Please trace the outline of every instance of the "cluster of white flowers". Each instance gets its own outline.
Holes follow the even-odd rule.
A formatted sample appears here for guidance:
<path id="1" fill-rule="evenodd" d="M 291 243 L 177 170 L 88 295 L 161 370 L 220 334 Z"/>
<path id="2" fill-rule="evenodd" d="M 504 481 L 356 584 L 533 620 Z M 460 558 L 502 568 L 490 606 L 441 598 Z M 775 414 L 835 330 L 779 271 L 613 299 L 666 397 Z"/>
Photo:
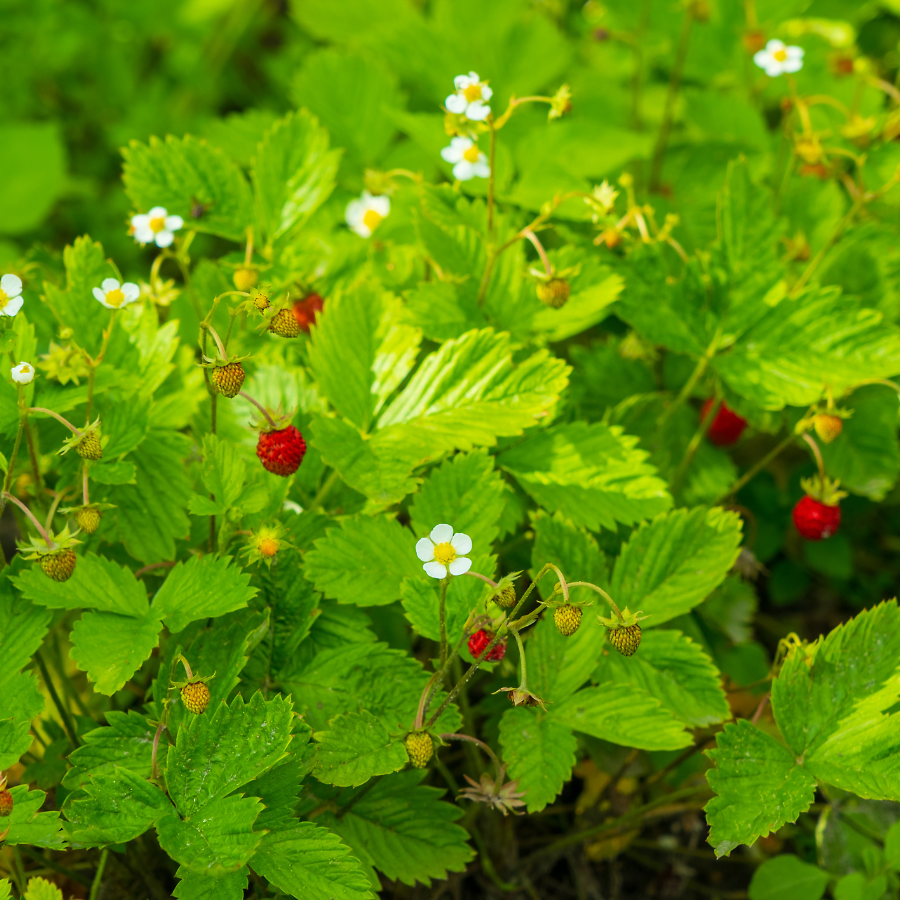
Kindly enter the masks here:
<path id="1" fill-rule="evenodd" d="M 93 287 L 93 295 L 103 306 L 109 309 L 119 309 L 137 300 L 140 295 L 140 288 L 136 284 L 129 282 L 122 284 L 114 278 L 107 278 L 102 282 L 101 287 Z"/>
<path id="2" fill-rule="evenodd" d="M 437 579 L 444 579 L 448 574 L 456 576 L 465 574 L 471 568 L 471 560 L 466 557 L 472 548 L 472 542 L 469 536 L 462 533 L 455 533 L 450 525 L 440 524 L 433 528 L 428 537 L 420 539 L 416 545 L 416 555 L 424 563 L 423 569 L 430 576 Z"/>
<path id="3" fill-rule="evenodd" d="M 14 317 L 19 312 L 22 307 L 24 300 L 21 295 L 22 291 L 22 282 L 20 278 L 13 274 L 4 274 L 0 280 L 0 316 Z"/>
<path id="4" fill-rule="evenodd" d="M 802 68 L 804 52 L 802 48 L 795 46 L 788 46 L 778 39 L 771 39 L 767 44 L 765 48 L 757 52 L 753 57 L 756 65 L 764 70 L 769 77 L 775 77 L 785 74 L 795 73 Z"/>
<path id="5" fill-rule="evenodd" d="M 492 91 L 486 82 L 482 82 L 477 72 L 471 71 L 466 75 L 459 75 L 454 78 L 455 92 L 447 97 L 445 103 L 446 109 L 450 112 L 458 115 L 462 115 L 473 121 L 483 121 L 490 115 L 491 110 L 487 103 L 492 97 Z"/>
<path id="6" fill-rule="evenodd" d="M 174 232 L 182 228 L 184 224 L 183 218 L 177 215 L 169 215 L 165 207 L 154 207 L 146 214 L 139 214 L 132 217 L 131 222 L 132 231 L 136 241 L 142 245 L 155 243 L 157 247 L 164 248 L 170 246 L 174 240 Z"/>

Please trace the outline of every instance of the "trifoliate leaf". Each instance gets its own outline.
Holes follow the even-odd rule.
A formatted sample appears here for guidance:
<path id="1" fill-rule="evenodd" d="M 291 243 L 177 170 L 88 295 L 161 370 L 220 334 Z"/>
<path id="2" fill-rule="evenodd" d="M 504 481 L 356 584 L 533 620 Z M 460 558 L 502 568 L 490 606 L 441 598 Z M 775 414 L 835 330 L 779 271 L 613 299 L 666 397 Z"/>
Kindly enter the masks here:
<path id="1" fill-rule="evenodd" d="M 426 773 L 421 770 L 409 770 L 393 775 L 387 775 L 369 787 L 338 790 L 316 785 L 316 794 L 333 801 L 339 810 L 350 805 L 341 816 L 326 810 L 316 820 L 341 836 L 362 863 L 376 868 L 388 878 L 412 885 L 417 881 L 429 885 L 432 879 L 443 880 L 449 871 L 462 871 L 474 854 L 467 843 L 467 831 L 454 823 L 463 813 L 458 806 L 440 800 L 443 790 L 419 784 Z"/>
<path id="2" fill-rule="evenodd" d="M 352 851 L 343 843 L 338 835 L 311 822 L 294 822 L 291 826 L 271 832 L 265 836 L 251 861 L 252 868 L 264 877 L 278 889 L 300 900 L 367 900 L 373 896 L 369 880 L 357 859 L 350 855 Z"/>
<path id="3" fill-rule="evenodd" d="M 649 617 L 642 627 L 647 628 L 656 626 L 688 611 L 705 599 L 724 579 L 737 558 L 741 539 L 741 520 L 737 514 L 717 508 L 710 510 L 701 507 L 690 510 L 680 509 L 658 516 L 635 531 L 623 548 L 615 565 L 609 592 L 621 608 L 627 606 L 633 611 L 640 610 Z"/>
<path id="4" fill-rule="evenodd" d="M 112 774 L 96 774 L 84 783 L 83 790 L 75 793 L 63 807 L 66 818 L 65 830 L 69 840 L 82 846 L 100 846 L 127 842 L 141 835 L 162 817 L 173 813 L 172 805 L 162 790 L 142 777 L 129 770 L 112 768 Z"/>
<path id="5" fill-rule="evenodd" d="M 510 780 L 519 780 L 519 789 L 526 792 L 524 799 L 529 813 L 539 811 L 554 800 L 570 777 L 576 761 L 577 740 L 569 728 L 552 720 L 538 710 L 525 708 L 512 708 L 505 711 L 500 721 L 499 737 Z"/>
<path id="6" fill-rule="evenodd" d="M 365 710 L 358 713 L 347 713 L 336 717 L 329 722 L 326 731 L 316 732 L 314 736 L 319 745 L 315 777 L 324 783 L 342 786 L 356 786 L 364 783 L 371 778 L 400 770 L 409 760 L 401 740 L 393 737 L 390 732 L 375 716 Z"/>
<path id="7" fill-rule="evenodd" d="M 421 565 L 415 554 L 415 536 L 396 521 L 385 517 L 360 515 L 341 521 L 341 528 L 331 528 L 325 536 L 315 542 L 315 548 L 307 553 L 305 559 L 304 574 L 321 593 L 342 603 L 351 603 L 362 606 L 384 605 L 400 598 L 400 583 L 406 576 L 419 574 Z"/>
<path id="8" fill-rule="evenodd" d="M 180 879 L 173 892 L 173 896 L 179 900 L 243 900 L 249 879 L 246 867 L 216 876 L 202 875 L 192 871 L 187 867 L 179 867 L 177 874 Z"/>
<path id="9" fill-rule="evenodd" d="M 30 792 L 25 784 L 9 788 L 14 802 L 14 807 L 11 815 L 6 818 L 0 818 L 0 833 L 9 828 L 3 839 L 6 845 L 22 844 L 45 847 L 57 850 L 64 849 L 65 843 L 58 810 L 39 812 L 45 801 L 47 795 L 42 791 L 34 790 Z"/>
<path id="10" fill-rule="evenodd" d="M 753 874 L 748 891 L 750 900 L 821 900 L 832 877 L 830 873 L 817 866 L 803 862 L 796 856 L 785 854 L 766 859 Z"/>
<path id="11" fill-rule="evenodd" d="M 178 563 L 169 573 L 153 600 L 153 608 L 160 617 L 164 618 L 170 632 L 179 633 L 192 621 L 219 616 L 245 607 L 256 594 L 258 590 L 249 586 L 250 576 L 232 563 L 231 557 L 219 557 L 208 555 Z"/>
<path id="12" fill-rule="evenodd" d="M 158 644 L 161 621 L 155 609 L 150 609 L 140 618 L 99 611 L 85 613 L 73 627 L 71 657 L 82 671 L 86 672 L 91 681 L 95 682 L 95 690 L 109 696 L 120 690 L 139 668 Z"/>
<path id="13" fill-rule="evenodd" d="M 580 627 L 573 635 L 567 637 L 561 634 L 554 623 L 552 611 L 548 609 L 529 636 L 527 646 L 527 663 L 530 688 L 540 697 L 558 705 L 577 691 L 591 676 L 605 647 L 605 629 L 597 620 L 597 606 L 584 609 Z M 544 578 L 548 580 L 553 576 L 549 575 Z M 599 607 L 605 614 L 605 607 Z"/>
<path id="14" fill-rule="evenodd" d="M 493 460 L 484 449 L 465 454 L 457 454 L 433 469 L 417 493 L 410 508 L 412 527 L 417 538 L 427 535 L 436 524 L 446 522 L 452 525 L 454 531 L 466 534 L 472 539 L 474 553 L 486 553 L 498 532 L 497 523 L 502 513 L 506 490 L 501 474 L 493 467 Z"/>
<path id="15" fill-rule="evenodd" d="M 539 511 L 530 515 L 535 534 L 531 557 L 531 572 L 534 577 L 546 563 L 551 563 L 560 568 L 567 580 L 589 582 L 602 587 L 607 584 L 609 576 L 606 560 L 596 541 L 585 529 L 574 525 L 560 513 L 550 516 Z M 547 599 L 552 593 L 557 578 L 550 572 L 538 584 L 538 590 L 543 598 Z M 588 598 L 586 589 L 575 589 L 578 599 Z M 591 598 L 597 603 L 603 604 L 598 595 L 591 593 Z"/>
<path id="16" fill-rule="evenodd" d="M 561 512 L 577 525 L 593 530 L 604 528 L 615 529 L 616 523 L 633 524 L 670 508 L 673 502 L 665 484 L 656 474 L 655 468 L 647 462 L 648 454 L 637 448 L 637 438 L 623 434 L 620 428 L 597 424 L 573 423 L 553 427 L 535 434 L 498 456 L 498 465 L 512 474 L 523 488 L 542 506 L 550 512 Z"/>
<path id="17" fill-rule="evenodd" d="M 9 577 L 0 577 L 0 693 L 4 689 L 4 685 L 26 665 L 40 646 L 47 631 L 51 615 L 42 605 L 36 606 L 15 595 Z"/>
<path id="18" fill-rule="evenodd" d="M 675 749 L 689 745 L 693 740 L 678 720 L 654 698 L 642 690 L 612 683 L 607 683 L 594 687 L 584 688 L 560 703 L 548 707 L 547 715 L 554 722 L 607 741 L 629 747 L 650 750 Z"/>
<path id="19" fill-rule="evenodd" d="M 134 140 L 124 150 L 123 178 L 125 189 L 137 212 L 145 213 L 155 206 L 163 206 L 169 215 L 179 215 L 195 230 L 217 235 L 234 241 L 243 241 L 248 223 L 252 222 L 252 201 L 249 186 L 241 171 L 221 150 L 189 135 L 182 139 L 169 136 L 164 141 L 152 136 L 147 145 Z M 199 219 L 191 218 L 191 209 L 195 200 L 207 206 L 205 214 Z"/>
<path id="20" fill-rule="evenodd" d="M 690 726 L 701 726 L 723 721 L 731 716 L 719 673 L 711 660 L 700 646 L 675 630 L 651 630 L 644 633 L 639 652 L 631 657 L 624 657 L 608 646 L 604 647 L 594 677 L 596 682 L 613 682 L 642 689 L 657 699 L 676 717 Z"/>
<path id="21" fill-rule="evenodd" d="M 150 777 L 152 743 L 156 729 L 145 717 L 132 710 L 127 713 L 112 710 L 105 713 L 108 725 L 90 731 L 81 738 L 83 742 L 68 758 L 72 766 L 63 779 L 64 786 L 71 789 L 81 786 L 93 775 L 112 775 L 115 770 L 127 770 L 143 778 Z"/>
<path id="22" fill-rule="evenodd" d="M 181 865 L 201 874 L 216 876 L 237 868 L 249 861 L 262 840 L 262 833 L 253 831 L 253 825 L 262 809 L 258 799 L 233 795 L 212 801 L 196 812 L 182 819 L 173 811 L 156 823 L 160 846 L 170 856 Z"/>
<path id="23" fill-rule="evenodd" d="M 148 603 L 146 591 L 141 581 L 135 578 L 132 571 L 109 559 L 90 553 L 79 557 L 73 575 L 65 582 L 57 582 L 47 577 L 35 567 L 25 568 L 13 582 L 26 598 L 51 609 L 93 609 L 141 619 L 148 614 Z"/>
<path id="24" fill-rule="evenodd" d="M 229 705 L 223 704 L 189 720 L 179 730 L 175 745 L 169 747 L 166 765 L 166 782 L 170 798 L 181 815 L 189 817 L 250 781 L 275 764 L 283 755 L 290 741 L 291 733 L 292 703 L 279 695 L 266 702 L 258 691 L 247 704 L 239 694 Z"/>
<path id="25" fill-rule="evenodd" d="M 707 774 L 710 787 L 718 794 L 705 807 L 710 830 L 709 841 L 718 856 L 726 856 L 739 844 L 753 844 L 757 838 L 778 830 L 783 824 L 794 821 L 813 801 L 817 779 L 799 764 L 789 750 L 746 720 L 727 724 L 718 736 L 716 749 L 707 753 L 717 766 Z"/>
<path id="26" fill-rule="evenodd" d="M 255 155 L 253 177 L 259 219 L 263 233 L 270 242 L 289 237 L 306 222 L 319 206 L 326 201 L 333 189 L 341 150 L 329 150 L 329 133 L 304 109 L 276 121 L 265 134 Z"/>

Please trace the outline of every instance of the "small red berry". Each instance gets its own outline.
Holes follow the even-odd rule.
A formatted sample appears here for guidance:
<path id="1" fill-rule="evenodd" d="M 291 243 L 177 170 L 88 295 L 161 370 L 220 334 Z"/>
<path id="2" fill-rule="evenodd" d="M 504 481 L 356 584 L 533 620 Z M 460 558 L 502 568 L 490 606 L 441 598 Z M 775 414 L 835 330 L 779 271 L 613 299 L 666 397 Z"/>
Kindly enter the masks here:
<path id="1" fill-rule="evenodd" d="M 14 800 L 10 792 L 5 787 L 0 790 L 0 817 L 8 817 L 12 813 L 14 806 Z M 1 784 L 6 782 L 0 782 Z"/>
<path id="2" fill-rule="evenodd" d="M 472 656 L 477 659 L 494 638 L 494 633 L 481 629 L 470 636 L 468 643 L 468 648 Z M 506 647 L 506 641 L 501 639 L 488 653 L 485 657 L 485 661 L 495 661 L 504 659 Z"/>
<path id="3" fill-rule="evenodd" d="M 841 521 L 841 511 L 839 505 L 827 505 L 818 500 L 806 495 L 795 506 L 792 513 L 793 521 L 800 535 L 808 540 L 815 541 L 828 538 L 837 532 Z"/>
<path id="4" fill-rule="evenodd" d="M 300 432 L 293 425 L 283 429 L 260 433 L 256 452 L 264 467 L 268 471 L 278 475 L 285 476 L 291 475 L 299 468 L 306 451 L 306 444 Z"/>
<path id="5" fill-rule="evenodd" d="M 718 446 L 730 446 L 738 441 L 747 425 L 747 420 L 730 409 L 723 401 L 720 405 L 707 431 L 707 436 L 712 443 Z M 703 405 L 701 409 L 701 422 L 705 419 L 715 400 L 711 397 Z"/>
<path id="6" fill-rule="evenodd" d="M 293 312 L 300 327 L 303 332 L 308 334 L 310 330 L 311 325 L 315 323 L 318 313 L 322 311 L 324 302 L 321 296 L 315 292 L 302 299 L 297 301 L 293 305 Z"/>

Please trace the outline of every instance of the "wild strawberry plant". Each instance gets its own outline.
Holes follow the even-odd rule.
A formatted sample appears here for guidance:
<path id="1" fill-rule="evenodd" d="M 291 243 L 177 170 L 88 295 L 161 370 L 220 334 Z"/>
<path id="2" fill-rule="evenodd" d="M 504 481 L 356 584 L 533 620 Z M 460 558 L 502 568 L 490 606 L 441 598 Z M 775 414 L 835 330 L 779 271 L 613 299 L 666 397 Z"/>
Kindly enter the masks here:
<path id="1" fill-rule="evenodd" d="M 641 852 L 694 854 L 707 867 L 695 883 L 671 862 L 682 892 L 708 894 L 717 859 L 733 854 L 756 874 L 724 877 L 755 900 L 784 896 L 784 884 L 798 884 L 796 898 L 895 896 L 900 882 L 899 611 L 890 579 L 851 565 L 851 538 L 884 532 L 899 470 L 897 244 L 899 98 L 888 58 L 858 49 L 852 26 L 760 0 L 740 9 L 693 0 L 677 12 L 627 9 L 535 12 L 513 2 L 498 5 L 490 43 L 480 48 L 447 3 L 426 12 L 397 3 L 299 4 L 297 20 L 330 48 L 315 53 L 296 79 L 296 108 L 280 116 L 253 110 L 195 134 L 132 139 L 121 153 L 129 233 L 140 250 L 120 267 L 101 241 L 121 247 L 122 234 L 81 235 L 58 253 L 39 244 L 8 263 L 0 281 L 0 319 L 10 375 L 0 386 L 4 510 L 17 538 L 0 559 L 0 861 L 0 897 L 49 900 L 82 883 L 91 896 L 213 898 L 441 896 L 441 882 L 468 897 L 575 885 L 572 896 L 600 896 L 596 873 L 606 865 L 617 897 L 622 855 L 653 870 Z M 589 84 L 596 62 L 567 63 L 562 48 L 606 53 L 617 71 L 608 97 Z M 646 55 L 667 71 L 658 121 L 648 120 Z M 771 614 L 803 597 L 832 604 L 821 618 Z M 630 92 L 631 123 L 611 133 L 603 109 Z M 417 80 L 419 105 L 409 112 L 396 85 Z"/>

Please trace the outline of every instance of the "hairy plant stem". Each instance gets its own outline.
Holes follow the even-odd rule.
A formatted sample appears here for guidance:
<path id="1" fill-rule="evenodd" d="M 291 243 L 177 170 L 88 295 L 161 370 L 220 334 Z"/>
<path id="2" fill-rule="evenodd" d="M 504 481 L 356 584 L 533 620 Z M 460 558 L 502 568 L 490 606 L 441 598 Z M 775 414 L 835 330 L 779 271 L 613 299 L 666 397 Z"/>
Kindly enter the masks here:
<path id="1" fill-rule="evenodd" d="M 28 507 L 11 494 L 5 492 L 4 497 L 7 501 L 11 501 L 23 511 L 31 522 L 35 527 L 50 550 L 55 549 L 57 545 L 53 542 L 48 533 Z"/>
<path id="2" fill-rule="evenodd" d="M 824 488 L 826 477 L 824 463 L 820 450 L 816 442 L 811 436 L 804 432 L 801 437 L 811 448 L 816 459 L 820 483 Z"/>
<path id="3" fill-rule="evenodd" d="M 322 507 L 326 498 L 340 477 L 339 472 L 335 469 L 333 469 L 319 488 L 309 507 L 310 512 Z"/>
<path id="4" fill-rule="evenodd" d="M 518 646 L 520 656 L 521 670 L 519 689 L 527 692 L 527 672 L 525 648 L 518 629 L 510 627 L 510 630 L 514 636 Z"/>
<path id="5" fill-rule="evenodd" d="M 443 672 L 447 664 L 448 653 L 448 646 L 446 630 L 446 596 L 449 583 L 451 577 L 448 573 L 441 581 L 440 589 L 439 612 L 440 644 L 440 668 Z"/>
<path id="6" fill-rule="evenodd" d="M 665 425 L 674 413 L 678 409 L 689 399 L 698 383 L 705 373 L 708 366 L 716 354 L 721 336 L 721 325 L 703 356 L 698 361 L 691 375 L 671 405 L 664 410 L 657 425 L 657 436 L 660 436 Z"/>
<path id="7" fill-rule="evenodd" d="M 608 593 L 592 583 L 579 581 L 577 582 L 571 582 L 569 585 L 570 588 L 580 586 L 588 587 L 598 593 L 605 598 L 619 618 L 623 619 L 622 613 L 618 606 Z"/>
<path id="8" fill-rule="evenodd" d="M 495 200 L 494 196 L 495 190 L 495 174 L 496 140 L 497 126 L 491 114 L 488 120 L 491 128 L 490 135 L 489 166 L 490 170 L 489 177 L 487 201 L 488 228 L 489 240 L 493 241 Z"/>
<path id="9" fill-rule="evenodd" d="M 239 395 L 255 406 L 263 415 L 273 429 L 276 429 L 276 423 L 266 409 L 256 400 L 244 391 L 240 391 Z"/>
<path id="10" fill-rule="evenodd" d="M 21 388 L 19 388 L 20 408 L 19 424 L 14 445 L 13 451 L 8 461 L 8 467 L 4 479 L 2 491 L 0 495 L 0 518 L 5 509 L 12 479 L 21 443 L 27 412 L 23 402 Z M 0 545 L 0 571 L 7 565 L 5 552 Z"/>
<path id="11" fill-rule="evenodd" d="M 694 17 L 691 7 L 687 5 L 685 12 L 675 58 L 665 102 L 663 118 L 652 158 L 649 185 L 650 191 L 659 191 L 664 160 L 673 120 L 675 104 L 680 86 L 687 54 Z"/>
<path id="12" fill-rule="evenodd" d="M 43 485 L 39 465 L 38 459 L 31 427 L 26 417 L 24 428 L 26 439 L 35 487 L 36 496 L 41 490 Z"/>
<path id="13" fill-rule="evenodd" d="M 89 900 L 97 900 L 101 888 L 102 880 L 108 857 L 109 852 L 108 848 L 104 848 L 101 852 L 100 859 L 96 872 L 89 896 Z"/>
<path id="14" fill-rule="evenodd" d="M 487 655 L 501 639 L 501 632 L 499 628 L 494 636 L 475 661 L 457 682 L 437 710 L 431 717 L 427 723 L 430 728 L 447 707 L 456 697 L 460 691 L 476 672 Z M 539 582 L 549 571 L 555 567 L 550 564 L 545 564 L 528 587 L 508 617 L 507 621 L 517 614 Z"/>
<path id="15" fill-rule="evenodd" d="M 63 703 L 56 689 L 45 661 L 40 650 L 37 650 L 34 657 L 37 662 L 49 694 L 61 717 L 64 729 L 73 748 L 78 748 L 81 744 L 70 713 Z"/>
<path id="16" fill-rule="evenodd" d="M 728 491 L 717 499 L 713 505 L 719 505 L 729 498 L 733 496 L 789 446 L 795 441 L 797 435 L 790 433 L 775 447 L 759 460 L 742 476 L 730 487 Z"/>
<path id="17" fill-rule="evenodd" d="M 85 418 L 86 424 L 90 424 L 90 418 L 94 394 L 95 372 L 102 362 L 105 356 L 116 318 L 116 310 L 111 310 L 109 327 L 103 331 L 103 338 L 100 351 L 96 358 L 89 359 L 89 376 Z"/>
<path id="18" fill-rule="evenodd" d="M 62 416 L 52 410 L 41 407 L 31 407 L 26 410 L 26 413 L 40 412 L 52 416 L 68 428 L 78 437 L 82 436 L 84 433 Z"/>
<path id="19" fill-rule="evenodd" d="M 52 522 L 55 514 L 60 503 L 70 488 L 65 488 L 63 491 L 54 493 L 54 496 L 46 518 L 44 527 L 47 532 L 52 532 Z"/>
<path id="20" fill-rule="evenodd" d="M 690 442 L 671 480 L 671 486 L 672 494 L 676 493 L 693 460 L 700 445 L 721 406 L 721 398 L 717 398 L 702 417 L 701 421 Z"/>
<path id="21" fill-rule="evenodd" d="M 494 765 L 497 782 L 502 781 L 502 765 L 498 757 L 489 745 L 479 739 L 469 735 L 458 733 L 448 733 L 439 735 L 440 739 L 447 741 L 453 740 L 460 741 L 465 741 L 478 746 L 490 757 Z"/>

